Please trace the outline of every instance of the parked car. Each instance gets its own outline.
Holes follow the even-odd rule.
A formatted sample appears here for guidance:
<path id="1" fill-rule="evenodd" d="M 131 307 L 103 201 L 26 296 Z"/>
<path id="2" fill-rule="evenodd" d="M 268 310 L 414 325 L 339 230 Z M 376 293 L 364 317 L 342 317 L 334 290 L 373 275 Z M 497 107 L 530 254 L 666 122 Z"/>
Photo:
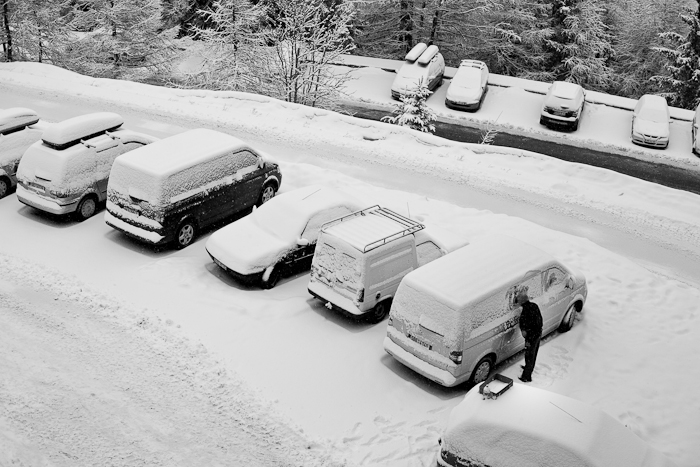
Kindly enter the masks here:
<path id="1" fill-rule="evenodd" d="M 700 103 L 695 111 L 692 124 L 692 152 L 696 155 L 700 155 L 700 132 L 698 131 L 700 126 Z"/>
<path id="2" fill-rule="evenodd" d="M 108 225 L 140 241 L 156 246 L 161 246 L 172 243 L 178 248 L 185 248 L 194 241 L 198 232 L 218 222 L 225 221 L 255 205 L 259 206 L 273 198 L 281 184 L 282 176 L 278 166 L 270 158 L 243 141 L 227 134 L 207 129 L 195 129 L 178 134 L 118 157 L 113 166 L 107 190 L 107 212 L 104 219 Z"/>
<path id="3" fill-rule="evenodd" d="M 576 313 L 582 310 L 587 296 L 586 280 L 583 275 L 565 266 L 550 255 L 535 247 L 507 236 L 495 236 L 473 242 L 406 275 L 399 286 L 392 304 L 384 346 L 385 350 L 400 362 L 429 379 L 447 387 L 455 386 L 464 382 L 477 383 L 485 380 L 495 365 L 523 349 L 525 342 L 517 326 L 522 307 L 516 300 L 519 291 L 525 289 L 531 301 L 538 304 L 543 318 L 543 335 L 559 330 L 565 332 L 573 326 Z"/>
<path id="4" fill-rule="evenodd" d="M 551 128 L 577 130 L 579 125 L 585 101 L 585 93 L 583 89 L 580 85 L 572 83 L 560 81 L 555 81 L 550 86 L 543 103 L 540 119 L 540 124 L 544 125 Z"/>
<path id="5" fill-rule="evenodd" d="M 22 108 L 11 108 L 0 111 L 0 199 L 6 196 L 17 184 L 16 173 L 21 158 L 27 148 L 40 139 L 46 124 L 39 122 L 39 117 L 33 110 Z"/>
<path id="6" fill-rule="evenodd" d="M 489 73 L 488 67 L 484 62 L 476 60 L 462 60 L 459 67 L 451 81 L 446 93 L 445 104 L 448 108 L 459 110 L 475 111 L 479 109 L 487 92 L 487 85 Z"/>
<path id="7" fill-rule="evenodd" d="M 480 392 L 481 386 L 476 386 L 467 393 L 463 401 L 452 410 L 445 430 L 439 442 L 437 465 L 443 467 L 487 466 L 500 467 L 560 467 L 564 466 L 607 467 L 675 467 L 674 463 L 637 436 L 634 432 L 601 410 L 574 399 L 528 385 L 516 383 L 496 398 L 485 397 Z"/>
<path id="8" fill-rule="evenodd" d="M 467 240 L 451 232 L 432 227 L 426 228 L 423 224 L 382 207 L 373 206 L 335 220 L 322 226 L 312 264 L 308 292 L 324 302 L 328 308 L 353 316 L 362 316 L 372 323 L 379 323 L 388 314 L 394 294 L 404 275 L 466 244 Z"/>
<path id="9" fill-rule="evenodd" d="M 426 84 L 429 90 L 433 90 L 440 86 L 442 82 L 445 70 L 445 61 L 437 46 L 435 45 L 428 46 L 424 43 L 419 43 L 405 56 L 405 62 L 399 70 L 392 84 L 391 89 L 392 98 L 399 100 L 401 96 L 409 89 L 416 89 L 421 82 Z"/>
<path id="10" fill-rule="evenodd" d="M 36 209 L 58 215 L 75 214 L 78 220 L 84 220 L 95 214 L 99 203 L 105 202 L 110 169 L 117 156 L 149 144 L 158 139 L 151 136 L 122 128 L 123 120 L 117 113 L 102 112 L 79 116 L 51 125 L 43 133 L 40 140 L 28 147 L 20 162 L 17 172 L 18 183 L 17 196 L 19 201 Z"/>
<path id="11" fill-rule="evenodd" d="M 646 94 L 639 99 L 634 109 L 632 121 L 631 139 L 633 143 L 640 145 L 664 149 L 668 146 L 669 142 L 670 128 L 670 112 L 666 101 L 663 97 L 654 95 Z"/>
<path id="12" fill-rule="evenodd" d="M 310 268 L 320 228 L 329 221 L 361 209 L 362 205 L 358 200 L 336 189 L 314 185 L 279 194 L 249 215 L 236 221 L 212 234 L 206 244 L 206 250 L 217 265 L 243 282 L 259 282 L 263 288 L 273 288 L 281 276 L 290 271 Z"/>

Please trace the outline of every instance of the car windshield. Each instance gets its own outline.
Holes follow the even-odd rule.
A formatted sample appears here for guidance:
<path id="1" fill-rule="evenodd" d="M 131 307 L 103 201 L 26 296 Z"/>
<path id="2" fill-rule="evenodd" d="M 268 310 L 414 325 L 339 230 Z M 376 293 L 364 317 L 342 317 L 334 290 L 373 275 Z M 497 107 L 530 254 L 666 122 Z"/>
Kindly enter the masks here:
<path id="1" fill-rule="evenodd" d="M 300 235 L 308 220 L 307 216 L 288 203 L 283 202 L 278 198 L 274 198 L 261 207 L 255 210 L 252 215 L 255 222 L 259 227 L 270 234 L 287 241 L 297 239 Z"/>
<path id="2" fill-rule="evenodd" d="M 458 72 L 453 79 L 453 84 L 459 87 L 467 89 L 478 89 L 481 85 L 481 72 L 479 69 L 471 67 L 464 67 L 460 68 Z"/>
<path id="3" fill-rule="evenodd" d="M 405 63 L 401 68 L 398 73 L 399 77 L 406 79 L 416 80 L 417 81 L 421 78 L 427 79 L 428 66 L 421 66 L 416 63 L 411 64 Z"/>
<path id="4" fill-rule="evenodd" d="M 662 123 L 667 121 L 667 117 L 666 112 L 662 109 L 648 107 L 644 107 L 639 113 L 638 116 L 639 118 L 657 123 Z"/>

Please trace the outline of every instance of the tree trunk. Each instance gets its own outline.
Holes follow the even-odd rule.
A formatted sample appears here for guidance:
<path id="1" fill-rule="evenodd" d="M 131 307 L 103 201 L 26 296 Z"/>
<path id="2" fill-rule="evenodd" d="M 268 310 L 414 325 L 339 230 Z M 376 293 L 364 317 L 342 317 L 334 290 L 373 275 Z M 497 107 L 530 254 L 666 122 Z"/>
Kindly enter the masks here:
<path id="1" fill-rule="evenodd" d="M 5 32 L 7 40 L 6 56 L 7 60 L 11 62 L 13 60 L 12 55 L 12 39 L 9 21 L 9 0 L 3 0 L 3 22 L 5 26 Z"/>
<path id="2" fill-rule="evenodd" d="M 437 35 L 439 27 L 440 17 L 440 13 L 443 1 L 444 0 L 438 0 L 434 14 L 431 28 L 429 41 L 428 45 L 432 45 L 437 38 Z"/>
<path id="3" fill-rule="evenodd" d="M 405 52 L 407 53 L 413 48 L 413 22 L 412 18 L 413 2 L 412 0 L 400 0 L 400 12 L 399 23 L 400 39 L 405 45 Z"/>

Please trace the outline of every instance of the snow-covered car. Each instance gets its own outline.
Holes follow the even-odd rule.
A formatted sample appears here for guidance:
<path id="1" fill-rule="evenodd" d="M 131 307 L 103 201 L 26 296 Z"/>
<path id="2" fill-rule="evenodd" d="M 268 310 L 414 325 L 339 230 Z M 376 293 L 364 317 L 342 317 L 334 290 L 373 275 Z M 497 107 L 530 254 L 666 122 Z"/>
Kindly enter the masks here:
<path id="1" fill-rule="evenodd" d="M 206 250 L 217 265 L 243 282 L 257 282 L 267 289 L 274 287 L 282 275 L 292 271 L 297 271 L 310 268 L 311 262 L 315 249 L 320 227 L 329 221 L 361 209 L 362 203 L 341 191 L 331 188 L 313 185 L 279 194 L 249 215 L 236 221 L 212 234 L 206 244 Z"/>
<path id="2" fill-rule="evenodd" d="M 585 93 L 583 89 L 580 85 L 572 83 L 560 81 L 555 81 L 550 86 L 548 92 L 545 97 L 541 111 L 540 124 L 544 125 L 551 128 L 567 128 L 573 131 L 577 130 L 579 125 L 585 101 Z"/>
<path id="3" fill-rule="evenodd" d="M 115 157 L 154 142 L 157 138 L 141 133 L 121 128 L 124 121 L 120 115 L 110 112 L 99 112 L 76 117 L 51 125 L 43 133 L 40 140 L 29 147 L 20 161 L 17 173 L 17 196 L 19 201 L 28 206 L 56 215 L 74 214 L 78 220 L 85 220 L 96 213 L 99 203 L 105 202 L 110 171 Z"/>
<path id="4" fill-rule="evenodd" d="M 634 432 L 601 410 L 577 400 L 538 388 L 516 383 L 495 398 L 488 396 L 507 386 L 507 382 L 495 380 L 474 387 L 467 393 L 463 401 L 452 410 L 445 430 L 440 440 L 436 464 L 442 467 L 623 467 L 675 467 L 674 463 L 637 436 Z M 499 390 L 485 389 L 493 385 Z"/>
<path id="5" fill-rule="evenodd" d="M 670 112 L 665 98 L 661 96 L 646 94 L 641 97 L 634 108 L 632 121 L 631 138 L 632 142 L 636 144 L 656 148 L 666 149 L 669 143 L 670 127 Z"/>
<path id="6" fill-rule="evenodd" d="M 104 219 L 108 225 L 139 241 L 158 247 L 173 243 L 176 248 L 185 248 L 193 242 L 199 232 L 219 222 L 226 222 L 256 205 L 260 206 L 273 198 L 281 185 L 282 175 L 278 165 L 270 157 L 243 141 L 226 133 L 200 128 L 180 133 L 118 157 L 113 165 L 107 189 L 107 212 Z"/>
<path id="7" fill-rule="evenodd" d="M 458 69 L 451 81 L 446 93 L 445 104 L 448 108 L 459 110 L 475 111 L 479 109 L 487 92 L 487 85 L 489 73 L 488 67 L 484 62 L 476 60 L 462 60 Z"/>
<path id="8" fill-rule="evenodd" d="M 46 125 L 39 121 L 38 115 L 32 110 L 24 108 L 11 108 L 0 111 L 0 199 L 6 196 L 17 184 L 16 173 L 20 159 L 28 147 L 40 139 Z"/>
<path id="9" fill-rule="evenodd" d="M 446 387 L 456 386 L 464 382 L 478 383 L 486 379 L 496 364 L 524 349 L 525 341 L 517 326 L 523 308 L 516 298 L 521 290 L 526 290 L 530 298 L 541 310 L 543 325 L 542 334 L 546 335 L 556 330 L 566 332 L 573 327 L 577 313 L 583 309 L 588 293 L 585 277 L 538 248 L 507 236 L 492 236 L 476 241 L 407 274 L 400 283 L 393 300 L 384 346 L 385 350 L 397 360 L 421 375 Z"/>
<path id="10" fill-rule="evenodd" d="M 699 104 L 695 111 L 692 123 L 692 152 L 696 155 L 700 155 L 700 133 L 699 128 L 700 130 L 700 104 Z"/>
<path id="11" fill-rule="evenodd" d="M 433 90 L 442 84 L 445 68 L 445 61 L 437 46 L 435 45 L 428 46 L 424 43 L 417 43 L 405 57 L 405 62 L 399 70 L 391 86 L 391 94 L 393 98 L 398 100 L 409 89 L 416 89 L 420 83 L 426 84 L 429 90 Z"/>

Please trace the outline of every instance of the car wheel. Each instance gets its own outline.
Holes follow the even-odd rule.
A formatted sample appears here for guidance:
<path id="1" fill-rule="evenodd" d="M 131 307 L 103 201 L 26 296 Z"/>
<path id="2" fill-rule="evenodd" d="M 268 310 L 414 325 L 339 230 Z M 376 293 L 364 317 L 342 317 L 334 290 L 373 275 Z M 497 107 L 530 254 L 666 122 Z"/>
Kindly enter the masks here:
<path id="1" fill-rule="evenodd" d="M 281 276 L 281 267 L 278 265 L 274 265 L 271 270 L 266 279 L 265 278 L 265 273 L 261 279 L 261 287 L 264 289 L 272 289 L 278 282 Z"/>
<path id="2" fill-rule="evenodd" d="M 193 241 L 196 235 L 196 229 L 194 223 L 190 220 L 186 220 L 180 224 L 176 232 L 176 249 L 182 249 L 190 245 Z"/>
<path id="3" fill-rule="evenodd" d="M 389 313 L 390 310 L 391 300 L 386 299 L 376 304 L 374 308 L 366 316 L 366 321 L 372 324 L 376 324 L 384 320 Z"/>
<path id="4" fill-rule="evenodd" d="M 97 201 L 94 196 L 88 195 L 82 199 L 78 205 L 76 212 L 76 217 L 78 221 L 83 221 L 91 217 L 96 213 L 97 209 Z"/>
<path id="5" fill-rule="evenodd" d="M 257 204 L 258 207 L 270 200 L 275 196 L 276 192 L 276 186 L 272 183 L 268 183 L 264 185 L 259 197 Z"/>
<path id="6" fill-rule="evenodd" d="M 6 178 L 2 177 L 0 177 L 0 199 L 4 198 L 8 193 L 10 189 L 10 185 Z"/>
<path id="7" fill-rule="evenodd" d="M 475 385 L 480 383 L 486 380 L 489 376 L 491 372 L 493 365 L 492 359 L 489 357 L 483 357 L 475 367 L 470 378 L 470 382 Z"/>
<path id="8" fill-rule="evenodd" d="M 573 327 L 575 320 L 576 312 L 576 308 L 573 303 L 566 312 L 558 329 L 559 332 L 563 333 L 569 331 Z"/>

